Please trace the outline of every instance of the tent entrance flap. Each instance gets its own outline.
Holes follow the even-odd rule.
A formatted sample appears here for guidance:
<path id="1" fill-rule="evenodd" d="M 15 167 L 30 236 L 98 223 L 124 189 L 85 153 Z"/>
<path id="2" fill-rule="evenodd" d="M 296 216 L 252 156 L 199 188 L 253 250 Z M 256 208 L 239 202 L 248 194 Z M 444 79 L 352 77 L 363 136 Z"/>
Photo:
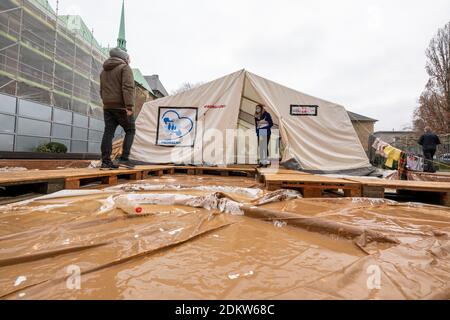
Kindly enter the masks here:
<path id="1" fill-rule="evenodd" d="M 259 101 L 243 96 L 239 115 L 237 139 L 237 164 L 258 164 L 257 151 L 257 145 L 255 121 L 255 111 L 257 105 L 267 105 L 260 100 Z M 278 118 L 274 116 L 273 118 L 274 124 L 272 131 L 272 136 L 269 142 L 269 159 L 273 162 L 280 162 L 280 151 L 279 122 Z M 271 111 L 267 108 L 270 113 Z"/>

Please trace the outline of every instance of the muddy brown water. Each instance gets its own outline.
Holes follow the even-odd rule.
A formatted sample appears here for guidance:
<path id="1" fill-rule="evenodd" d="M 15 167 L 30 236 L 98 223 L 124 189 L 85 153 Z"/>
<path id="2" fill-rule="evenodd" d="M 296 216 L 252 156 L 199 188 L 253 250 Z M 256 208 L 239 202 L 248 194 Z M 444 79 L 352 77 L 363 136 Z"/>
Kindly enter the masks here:
<path id="1" fill-rule="evenodd" d="M 89 195 L 56 197 L 0 207 L 0 298 L 5 299 L 446 299 L 450 298 L 450 213 L 447 208 L 414 204 L 401 204 L 384 200 L 352 199 L 293 199 L 256 206 L 255 200 L 266 193 L 254 189 L 260 187 L 252 179 L 242 178 L 173 176 L 152 179 L 137 184 L 121 186 Z M 138 204 L 147 214 L 131 216 L 116 206 L 104 211 L 114 197 L 132 195 L 181 195 L 200 197 L 216 192 L 220 186 L 224 194 L 248 209 L 273 213 L 270 218 L 257 214 L 252 217 L 186 205 L 154 204 Z M 395 239 L 396 243 L 370 240 L 366 236 L 371 232 Z M 357 230 L 363 230 L 360 237 L 352 236 Z M 338 227 L 336 232 L 330 232 L 329 225 Z M 351 229 L 350 237 L 341 231 Z M 291 223 L 298 217 L 302 223 Z M 162 188 L 152 190 L 156 184 Z"/>

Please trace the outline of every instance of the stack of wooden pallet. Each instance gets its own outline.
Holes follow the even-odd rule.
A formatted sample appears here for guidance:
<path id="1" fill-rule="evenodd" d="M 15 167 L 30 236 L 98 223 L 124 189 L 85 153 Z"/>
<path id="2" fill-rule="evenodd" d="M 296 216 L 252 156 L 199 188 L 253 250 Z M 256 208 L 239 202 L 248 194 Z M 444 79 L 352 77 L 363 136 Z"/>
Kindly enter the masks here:
<path id="1" fill-rule="evenodd" d="M 253 167 L 242 167 L 230 166 L 224 167 L 194 166 L 178 166 L 174 168 L 175 173 L 179 173 L 191 175 L 203 175 L 205 174 L 210 175 L 233 176 L 240 176 L 255 177 L 256 173 L 256 169 Z"/>
<path id="2" fill-rule="evenodd" d="M 434 193 L 440 195 L 441 205 L 450 206 L 450 183 L 446 182 L 413 181 L 390 180 L 363 178 L 351 177 L 353 178 L 345 178 L 347 180 L 361 183 L 362 197 L 384 198 L 387 189 L 398 191 L 410 191 L 418 193 Z"/>
<path id="3" fill-rule="evenodd" d="M 184 166 L 139 166 L 132 170 L 123 170 L 103 171 L 96 169 L 77 169 L 34 171 L 0 173 L 0 186 L 5 188 L 28 185 L 33 187 L 41 193 L 49 193 L 65 189 L 77 189 L 85 187 L 93 188 L 100 188 L 117 184 L 121 179 L 130 181 L 146 179 L 151 176 L 161 176 L 165 174 L 177 174 L 200 175 L 205 174 L 225 176 L 244 176 L 257 177 L 261 183 L 265 183 L 266 187 L 269 191 L 281 189 L 295 189 L 300 190 L 305 198 L 319 198 L 323 196 L 325 191 L 343 191 L 344 196 L 353 197 L 384 198 L 386 191 L 391 189 L 400 192 L 408 191 L 408 192 L 431 193 L 439 195 L 442 205 L 450 206 L 450 182 L 404 181 L 357 177 L 342 177 L 338 178 L 282 169 L 256 169 L 252 167 L 206 167 Z"/>
<path id="4" fill-rule="evenodd" d="M 171 166 L 139 166 L 132 170 L 125 169 L 119 170 L 104 171 L 97 169 L 74 169 L 56 170 L 28 171 L 8 173 L 0 173 L 0 187 L 6 188 L 16 186 L 32 186 L 41 193 L 50 193 L 66 189 L 79 189 L 87 186 L 92 188 L 93 184 L 97 188 L 105 187 L 115 185 L 121 180 L 126 180 L 131 181 L 144 179 L 150 176 L 161 176 L 164 174 L 173 174 L 175 169 Z"/>
<path id="5" fill-rule="evenodd" d="M 346 197 L 361 197 L 361 184 L 357 182 L 342 179 L 326 177 L 304 173 L 265 173 L 263 179 L 266 184 L 266 188 L 270 191 L 272 191 L 284 188 L 299 189 L 305 198 L 318 198 L 322 197 L 324 191 L 334 191 L 343 190 Z"/>
<path id="6" fill-rule="evenodd" d="M 423 193 L 433 193 L 439 195 L 442 205 L 450 206 L 450 183 L 446 182 L 410 181 L 391 180 L 363 177 L 348 177 L 338 178 L 326 176 L 314 175 L 295 171 L 281 170 L 276 171 L 264 169 L 258 169 L 258 176 L 261 182 L 265 183 L 267 190 L 276 190 L 282 188 L 298 189 L 302 192 L 305 198 L 309 198 L 322 197 L 324 191 L 330 191 L 343 190 L 345 197 L 355 197 L 384 198 L 387 190 L 393 190 L 398 192 L 409 191 Z"/>

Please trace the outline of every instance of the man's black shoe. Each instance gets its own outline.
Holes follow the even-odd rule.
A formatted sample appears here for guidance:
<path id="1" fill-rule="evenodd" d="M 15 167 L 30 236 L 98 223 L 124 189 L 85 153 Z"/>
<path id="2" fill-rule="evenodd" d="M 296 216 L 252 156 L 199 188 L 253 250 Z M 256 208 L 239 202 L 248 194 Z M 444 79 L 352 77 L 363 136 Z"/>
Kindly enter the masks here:
<path id="1" fill-rule="evenodd" d="M 135 167 L 135 165 L 133 164 L 128 160 L 121 158 L 118 161 L 118 165 L 124 167 L 128 169 L 134 169 Z"/>
<path id="2" fill-rule="evenodd" d="M 115 170 L 119 169 L 119 166 L 114 164 L 115 163 L 109 162 L 105 162 L 103 163 L 102 164 L 100 170 Z"/>

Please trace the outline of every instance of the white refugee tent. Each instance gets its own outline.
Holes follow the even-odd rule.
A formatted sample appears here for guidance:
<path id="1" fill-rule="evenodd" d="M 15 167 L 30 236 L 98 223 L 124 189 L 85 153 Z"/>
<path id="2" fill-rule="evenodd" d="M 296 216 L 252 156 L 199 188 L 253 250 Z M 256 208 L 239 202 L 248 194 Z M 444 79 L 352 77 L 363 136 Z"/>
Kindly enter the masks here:
<path id="1" fill-rule="evenodd" d="M 283 147 L 282 162 L 298 169 L 321 172 L 342 172 L 370 168 L 371 166 L 344 107 L 299 92 L 263 78 L 244 70 L 242 70 L 188 91 L 146 103 L 136 121 L 137 132 L 131 154 L 132 159 L 139 162 L 163 164 L 167 163 L 201 165 L 216 165 L 239 164 L 251 153 L 256 155 L 256 141 L 253 116 L 257 104 L 263 104 L 271 114 L 279 131 Z M 245 127 L 252 129 L 249 138 L 255 137 L 249 144 L 242 141 L 242 134 L 237 137 L 232 134 Z"/>

